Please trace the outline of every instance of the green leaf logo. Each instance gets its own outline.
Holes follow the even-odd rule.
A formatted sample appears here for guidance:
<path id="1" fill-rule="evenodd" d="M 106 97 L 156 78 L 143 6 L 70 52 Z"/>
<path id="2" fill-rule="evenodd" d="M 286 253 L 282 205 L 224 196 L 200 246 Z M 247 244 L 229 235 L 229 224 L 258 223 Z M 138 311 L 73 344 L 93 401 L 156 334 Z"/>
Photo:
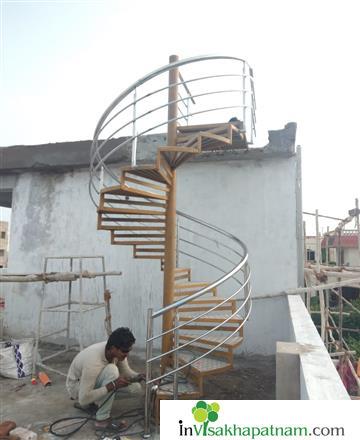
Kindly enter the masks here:
<path id="1" fill-rule="evenodd" d="M 204 428 L 203 429 L 203 435 L 206 435 L 207 429 L 209 422 L 216 422 L 218 418 L 218 413 L 220 409 L 220 405 L 216 402 L 211 403 L 213 404 L 208 404 L 204 401 L 198 401 L 195 407 L 192 408 L 192 413 L 194 418 L 196 422 L 203 423 Z"/>

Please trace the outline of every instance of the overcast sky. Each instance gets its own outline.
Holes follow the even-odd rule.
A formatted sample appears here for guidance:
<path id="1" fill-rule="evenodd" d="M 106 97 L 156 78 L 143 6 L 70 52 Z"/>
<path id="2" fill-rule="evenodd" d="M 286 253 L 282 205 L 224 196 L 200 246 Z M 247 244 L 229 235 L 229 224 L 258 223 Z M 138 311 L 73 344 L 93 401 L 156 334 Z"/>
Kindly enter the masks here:
<path id="1" fill-rule="evenodd" d="M 110 102 L 124 89 L 140 77 L 166 63 L 170 54 L 175 53 L 184 58 L 205 54 L 224 54 L 246 59 L 254 70 L 257 103 L 258 135 L 256 146 L 263 146 L 267 140 L 267 129 L 280 129 L 290 120 L 298 123 L 297 144 L 302 145 L 303 193 L 303 209 L 310 212 L 317 208 L 324 213 L 344 218 L 353 206 L 355 197 L 360 197 L 360 179 L 359 174 L 360 152 L 359 140 L 360 66 L 358 59 L 360 35 L 359 17 L 355 1 L 325 1 L 191 0 L 173 1 L 169 0 L 37 1 L 12 1 L 1 1 L 1 118 L 0 145 L 30 144 L 91 139 L 97 121 Z"/>

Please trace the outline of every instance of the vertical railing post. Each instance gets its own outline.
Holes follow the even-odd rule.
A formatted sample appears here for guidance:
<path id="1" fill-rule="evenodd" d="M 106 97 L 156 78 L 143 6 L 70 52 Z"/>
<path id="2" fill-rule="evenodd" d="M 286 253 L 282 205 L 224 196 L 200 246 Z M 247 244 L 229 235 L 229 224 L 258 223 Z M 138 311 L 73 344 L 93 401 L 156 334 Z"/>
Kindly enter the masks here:
<path id="1" fill-rule="evenodd" d="M 174 374 L 173 391 L 173 396 L 174 400 L 178 400 L 178 373 L 177 369 L 179 368 L 178 345 L 178 329 L 174 329 L 174 347 L 175 351 L 173 355 Z M 178 323 L 178 310 L 176 310 L 174 321 L 174 327 L 177 327 Z"/>
<path id="2" fill-rule="evenodd" d="M 250 279 L 248 279 L 249 277 L 250 272 L 248 263 L 246 262 L 245 266 L 244 267 L 244 283 L 247 279 L 248 280 L 245 285 L 244 288 L 244 293 L 245 307 L 244 307 L 246 316 L 249 312 L 250 308 L 250 301 L 249 297 L 246 301 L 246 297 L 248 297 L 250 290 Z"/>
<path id="3" fill-rule="evenodd" d="M 101 166 L 100 173 L 100 192 L 104 187 L 104 168 L 105 167 Z"/>
<path id="4" fill-rule="evenodd" d="M 320 267 L 322 258 L 321 255 L 320 237 L 319 228 L 319 218 L 318 209 L 315 210 L 316 228 L 316 271 L 319 275 L 320 271 Z"/>
<path id="5" fill-rule="evenodd" d="M 246 133 L 247 133 L 246 120 L 246 90 L 245 92 L 246 84 L 246 67 L 245 62 L 243 62 L 243 66 L 242 83 L 242 89 L 243 87 L 242 93 L 243 97 L 242 101 L 243 107 L 243 126 Z"/>
<path id="6" fill-rule="evenodd" d="M 79 335 L 79 348 L 81 352 L 84 348 L 83 343 L 83 333 L 84 329 L 83 316 L 83 259 L 81 258 L 80 257 L 79 268 L 80 273 L 79 278 L 79 319 L 80 328 Z"/>
<path id="7" fill-rule="evenodd" d="M 186 101 L 186 115 L 187 113 L 186 120 L 186 124 L 189 125 L 189 112 L 190 102 L 190 98 L 188 97 Z"/>
<path id="8" fill-rule="evenodd" d="M 359 202 L 358 198 L 355 199 L 356 215 L 356 224 L 358 239 L 358 249 L 360 255 L 360 223 L 359 206 Z"/>
<path id="9" fill-rule="evenodd" d="M 150 409 L 151 401 L 151 389 L 152 385 L 148 383 L 152 377 L 151 367 L 152 368 L 151 362 L 148 361 L 151 359 L 152 355 L 153 340 L 150 339 L 153 337 L 153 320 L 152 316 L 153 312 L 153 309 L 148 309 L 147 318 L 147 328 L 146 351 L 146 377 L 145 400 L 145 408 L 144 429 L 144 433 L 143 438 L 150 438 L 150 429 L 151 407 Z"/>
<path id="10" fill-rule="evenodd" d="M 44 309 L 44 304 L 46 292 L 46 284 L 44 280 L 42 283 L 40 302 L 40 308 L 38 322 L 38 326 L 36 336 L 35 345 L 33 353 L 33 354 L 32 377 L 36 377 L 36 367 L 38 362 L 39 354 L 39 344 L 41 328 L 42 318 L 43 313 Z M 48 256 L 47 258 L 46 256 L 44 260 L 43 272 L 44 276 L 47 271 Z"/>
<path id="11" fill-rule="evenodd" d="M 174 282 L 176 262 L 176 171 L 173 169 L 172 182 L 169 186 L 168 197 L 166 205 L 166 220 L 165 243 L 164 270 L 164 282 L 163 305 L 164 307 L 174 302 Z M 177 67 L 169 70 L 169 87 L 168 98 L 169 102 L 168 109 L 168 127 L 167 142 L 168 146 L 176 146 L 177 138 L 177 123 L 178 107 L 176 102 L 178 94 L 178 88 L 177 84 L 179 80 L 179 71 Z M 172 309 L 163 315 L 163 331 L 170 330 L 173 326 L 173 320 L 174 314 Z M 162 352 L 164 353 L 172 349 L 173 343 L 173 335 L 169 333 L 163 336 L 162 343 Z M 165 371 L 165 366 L 171 363 L 171 355 L 169 356 L 164 356 L 161 366 L 161 371 Z M 175 54 L 170 57 L 170 64 L 179 60 Z"/>
<path id="12" fill-rule="evenodd" d="M 66 350 L 69 350 L 70 331 L 71 315 L 72 292 L 72 282 L 70 279 L 68 286 L 68 305 L 67 320 L 66 339 Z M 70 257 L 70 273 L 74 272 L 73 271 L 73 257 Z"/>
<path id="13" fill-rule="evenodd" d="M 136 106 L 137 94 L 137 90 L 135 87 L 133 97 L 133 131 L 132 150 L 132 155 L 131 164 L 132 166 L 136 166 L 137 145 L 137 138 L 136 119 L 137 115 L 136 114 Z"/>

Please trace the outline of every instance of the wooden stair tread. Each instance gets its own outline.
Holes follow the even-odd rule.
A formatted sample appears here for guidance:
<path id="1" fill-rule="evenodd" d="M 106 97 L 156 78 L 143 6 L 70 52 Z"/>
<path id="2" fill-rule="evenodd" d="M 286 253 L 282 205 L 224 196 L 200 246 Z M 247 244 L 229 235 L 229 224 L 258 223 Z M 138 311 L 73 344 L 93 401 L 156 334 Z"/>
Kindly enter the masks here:
<path id="1" fill-rule="evenodd" d="M 234 125 L 228 122 L 224 122 L 226 123 L 219 123 L 203 124 L 197 125 L 179 126 L 177 127 L 177 131 L 181 133 L 195 133 L 201 131 L 209 131 L 213 129 L 223 128 L 225 129 L 230 125 Z"/>
<path id="2" fill-rule="evenodd" d="M 125 184 L 128 182 L 141 186 L 143 186 L 163 192 L 169 192 L 169 190 L 168 186 L 163 186 L 159 185 L 143 180 L 136 179 L 132 177 L 129 177 L 128 174 L 132 175 L 127 170 L 123 176 L 122 183 Z M 129 187 L 133 189 L 139 189 L 132 186 Z M 149 180 L 148 177 L 147 180 Z"/>
<path id="3" fill-rule="evenodd" d="M 224 321 L 233 314 L 230 312 L 222 311 L 216 312 L 218 311 L 213 311 L 195 320 L 192 324 L 203 323 L 220 323 Z M 179 317 L 179 321 L 185 322 L 189 321 L 198 316 L 202 312 L 186 312 L 186 316 L 183 312 Z M 235 323 L 241 323 L 242 319 L 238 316 L 235 315 L 227 321 L 224 325 Z"/>
<path id="4" fill-rule="evenodd" d="M 98 208 L 98 213 L 101 214 L 125 214 L 146 215 L 150 215 L 148 216 L 155 215 L 163 216 L 166 214 L 165 213 L 161 211 L 151 210 L 136 209 L 130 208 L 118 208 L 108 207 Z"/>
<path id="5" fill-rule="evenodd" d="M 123 184 L 120 185 L 104 188 L 101 191 L 101 195 L 111 194 L 112 195 L 119 195 L 133 197 L 147 198 L 152 199 L 167 200 L 167 196 L 159 194 L 149 192 L 129 187 Z"/>
<path id="6" fill-rule="evenodd" d="M 200 374 L 209 373 L 219 370 L 225 371 L 232 368 L 232 364 L 222 360 L 211 358 L 206 356 L 194 362 L 190 367 L 196 372 Z M 183 363 L 188 363 L 193 359 L 196 354 L 187 353 L 183 353 L 179 352 L 179 361 Z"/>
<path id="7" fill-rule="evenodd" d="M 164 176 L 158 169 L 156 166 L 152 165 L 139 165 L 141 166 L 131 167 L 125 167 L 121 170 L 126 172 L 126 173 L 149 179 L 150 180 L 156 181 L 160 183 L 164 183 L 168 184 L 169 182 Z"/>
<path id="8" fill-rule="evenodd" d="M 213 332 L 199 339 L 196 343 L 206 344 L 213 345 L 217 345 L 223 341 L 227 336 L 217 333 Z M 236 334 L 230 337 L 221 347 L 230 348 L 234 348 L 238 346 L 242 343 L 244 338 L 238 334 Z M 184 342 L 187 341 L 191 341 L 201 335 L 187 334 L 179 334 L 179 340 Z"/>
<path id="9" fill-rule="evenodd" d="M 199 394 L 197 386 L 189 381 L 185 382 L 180 382 L 179 380 L 178 387 L 178 391 L 179 395 L 184 394 Z M 173 383 L 168 383 L 164 384 L 161 384 L 157 392 L 158 395 L 165 394 L 172 395 L 173 393 Z M 181 375 L 181 370 L 180 373 Z"/>

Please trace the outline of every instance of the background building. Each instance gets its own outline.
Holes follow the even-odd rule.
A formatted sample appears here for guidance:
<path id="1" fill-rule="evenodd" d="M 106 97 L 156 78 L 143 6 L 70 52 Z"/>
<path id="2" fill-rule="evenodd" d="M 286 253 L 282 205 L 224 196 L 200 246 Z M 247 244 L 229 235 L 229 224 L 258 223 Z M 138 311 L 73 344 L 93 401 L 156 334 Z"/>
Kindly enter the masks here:
<path id="1" fill-rule="evenodd" d="M 7 265 L 7 259 L 8 239 L 8 222 L 2 221 L 0 221 L 0 268 L 6 267 Z"/>

